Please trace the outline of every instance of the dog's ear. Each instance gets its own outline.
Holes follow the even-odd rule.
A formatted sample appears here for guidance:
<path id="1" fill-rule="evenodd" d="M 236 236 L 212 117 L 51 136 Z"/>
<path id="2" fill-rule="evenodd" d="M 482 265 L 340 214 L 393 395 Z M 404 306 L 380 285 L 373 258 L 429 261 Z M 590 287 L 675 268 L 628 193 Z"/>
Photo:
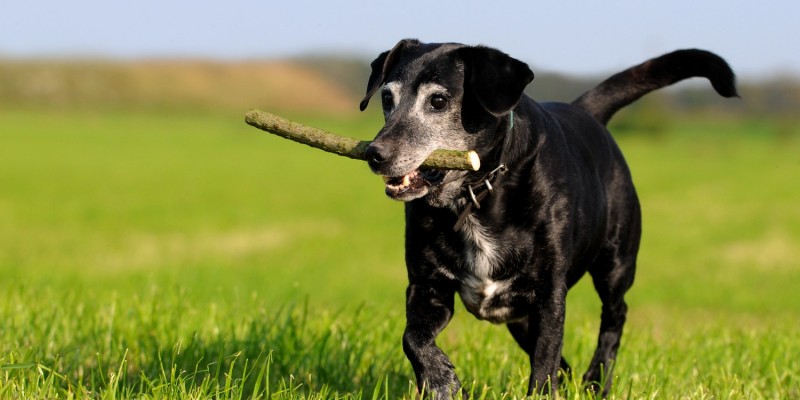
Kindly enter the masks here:
<path id="1" fill-rule="evenodd" d="M 526 86 L 533 80 L 534 76 L 528 65 L 498 50 L 486 47 L 479 46 L 477 47 L 466 47 L 456 50 L 464 63 L 465 71 L 465 85 L 469 86 L 481 105 L 488 111 L 496 116 L 504 115 L 513 109 L 519 101 Z"/>
<path id="2" fill-rule="evenodd" d="M 410 44 L 417 44 L 420 42 L 414 39 L 404 39 L 397 43 L 391 50 L 381 53 L 371 64 L 371 74 L 368 80 L 366 95 L 360 104 L 360 110 L 365 111 L 370 99 L 374 94 L 382 85 L 385 81 L 386 76 L 398 58 L 403 49 Z"/>

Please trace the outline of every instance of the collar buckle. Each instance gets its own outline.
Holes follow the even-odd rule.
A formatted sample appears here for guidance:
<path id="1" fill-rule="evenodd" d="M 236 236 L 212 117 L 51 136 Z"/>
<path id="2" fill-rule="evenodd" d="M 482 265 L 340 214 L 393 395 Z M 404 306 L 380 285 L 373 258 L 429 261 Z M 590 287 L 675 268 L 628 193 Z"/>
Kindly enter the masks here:
<path id="1" fill-rule="evenodd" d="M 499 176 L 507 172 L 509 168 L 504 164 L 500 164 L 499 166 L 486 174 L 481 180 L 481 182 L 475 185 L 467 185 L 467 189 L 470 202 L 467 203 L 464 209 L 460 214 L 456 223 L 453 228 L 455 232 L 457 231 L 463 226 L 473 207 L 476 209 L 481 209 L 480 202 L 482 200 L 495 190 L 491 183 Z M 483 187 L 485 187 L 485 191 L 479 192 L 478 194 L 474 193 Z"/>
<path id="2" fill-rule="evenodd" d="M 493 192 L 494 188 L 491 183 L 497 176 L 503 174 L 509 170 L 505 164 L 500 164 L 498 167 L 488 173 L 483 177 L 482 182 L 475 186 L 471 185 L 467 185 L 470 200 L 476 209 L 480 209 L 480 200 L 485 196 L 481 196 L 481 199 L 476 196 L 474 191 L 482 186 L 486 186 L 487 193 Z"/>

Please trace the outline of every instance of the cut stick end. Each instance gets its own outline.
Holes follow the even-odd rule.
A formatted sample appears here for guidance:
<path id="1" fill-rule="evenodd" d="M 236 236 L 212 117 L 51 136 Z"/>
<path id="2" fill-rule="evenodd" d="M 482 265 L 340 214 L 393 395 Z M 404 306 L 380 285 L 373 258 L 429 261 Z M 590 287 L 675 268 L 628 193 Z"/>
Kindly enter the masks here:
<path id="1" fill-rule="evenodd" d="M 245 113 L 245 121 L 249 124 L 250 124 L 257 119 L 260 112 L 259 110 L 255 109 L 251 109 Z"/>
<path id="2" fill-rule="evenodd" d="M 479 155 L 474 151 L 470 150 L 468 153 L 468 158 L 471 165 L 473 171 L 478 171 L 480 168 L 481 164 Z"/>

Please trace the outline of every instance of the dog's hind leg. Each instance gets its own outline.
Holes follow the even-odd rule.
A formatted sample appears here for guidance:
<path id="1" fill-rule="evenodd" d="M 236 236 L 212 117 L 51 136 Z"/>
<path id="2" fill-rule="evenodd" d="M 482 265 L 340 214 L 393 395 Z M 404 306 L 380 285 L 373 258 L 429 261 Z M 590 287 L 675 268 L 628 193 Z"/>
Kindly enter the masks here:
<path id="1" fill-rule="evenodd" d="M 633 283 L 636 258 L 635 251 L 630 255 L 623 257 L 616 254 L 607 260 L 598 260 L 590 270 L 595 288 L 602 302 L 601 321 L 597 347 L 588 369 L 583 378 L 583 382 L 597 393 L 602 387 L 602 396 L 606 396 L 611 387 L 613 363 L 615 359 L 626 319 L 627 307 L 624 296 Z"/>
<path id="2" fill-rule="evenodd" d="M 531 351 L 530 340 L 528 335 L 529 323 L 529 319 L 528 319 L 507 324 L 508 329 L 512 336 L 523 350 L 528 354 L 531 355 L 532 349 Z M 560 365 L 560 370 L 564 372 L 565 376 L 569 377 L 572 371 L 571 367 L 562 354 Z"/>
<path id="3" fill-rule="evenodd" d="M 559 377 L 559 368 L 567 364 L 561 355 L 564 329 L 564 308 L 566 289 L 565 283 L 561 289 L 543 290 L 539 292 L 549 295 L 540 297 L 537 306 L 533 308 L 527 319 L 527 323 L 509 324 L 509 329 L 517 341 L 521 343 L 523 348 L 529 355 L 531 371 L 527 395 L 550 395 L 555 396 L 561 381 Z"/>

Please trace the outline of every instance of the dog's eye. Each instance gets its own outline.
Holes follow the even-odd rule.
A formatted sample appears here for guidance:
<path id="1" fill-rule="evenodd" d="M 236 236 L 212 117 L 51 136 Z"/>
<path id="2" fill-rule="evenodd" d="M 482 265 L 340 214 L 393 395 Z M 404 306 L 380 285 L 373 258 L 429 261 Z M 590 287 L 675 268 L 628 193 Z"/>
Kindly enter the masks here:
<path id="1" fill-rule="evenodd" d="M 386 91 L 388 92 L 383 92 L 381 97 L 382 101 L 382 106 L 384 110 L 390 110 L 394 105 L 393 97 L 391 93 L 391 92 Z"/>
<path id="2" fill-rule="evenodd" d="M 433 95 L 430 99 L 430 103 L 431 107 L 436 110 L 440 110 L 444 108 L 447 104 L 447 100 L 444 96 L 440 95 Z"/>

